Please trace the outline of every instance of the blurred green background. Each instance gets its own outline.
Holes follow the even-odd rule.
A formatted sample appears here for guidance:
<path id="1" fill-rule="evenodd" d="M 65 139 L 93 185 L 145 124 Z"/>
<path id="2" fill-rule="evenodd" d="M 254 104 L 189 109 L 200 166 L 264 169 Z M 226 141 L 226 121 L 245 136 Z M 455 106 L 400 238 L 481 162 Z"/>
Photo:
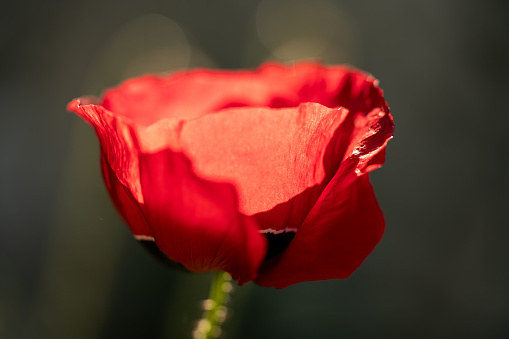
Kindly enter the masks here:
<path id="1" fill-rule="evenodd" d="M 110 204 L 100 175 L 98 144 L 92 128 L 64 109 L 69 100 L 85 94 L 97 94 L 131 76 L 193 67 L 232 68 L 254 68 L 266 60 L 289 61 L 313 57 L 330 64 L 349 63 L 378 77 L 396 122 L 396 138 L 390 142 L 386 165 L 371 176 L 387 221 L 387 230 L 380 245 L 350 279 L 302 283 L 278 291 L 249 284 L 236 290 L 233 303 L 234 315 L 225 325 L 225 338 L 509 338 L 509 291 L 508 150 L 509 2 L 502 1 L 236 0 L 190 0 L 62 1 L 3 1 L 0 23 L 0 338 L 187 338 L 200 313 L 199 300 L 206 298 L 210 276 L 170 271 L 154 260 L 132 237 Z"/>

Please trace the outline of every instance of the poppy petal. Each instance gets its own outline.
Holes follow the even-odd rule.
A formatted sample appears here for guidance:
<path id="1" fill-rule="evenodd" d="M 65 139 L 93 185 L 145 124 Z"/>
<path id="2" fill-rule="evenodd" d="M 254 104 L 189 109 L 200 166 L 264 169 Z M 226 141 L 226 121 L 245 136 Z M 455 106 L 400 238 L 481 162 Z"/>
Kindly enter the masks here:
<path id="1" fill-rule="evenodd" d="M 330 180 L 337 169 L 343 155 L 335 156 L 335 162 L 324 167 L 324 160 L 336 130 L 348 114 L 345 108 L 328 108 L 316 103 L 307 103 L 295 108 L 272 109 L 266 108 L 231 108 L 193 120 L 178 122 L 167 120 L 144 129 L 139 130 L 140 149 L 145 153 L 158 151 L 165 148 L 182 151 L 192 162 L 194 171 L 201 177 L 218 182 L 231 182 L 238 192 L 240 212 L 250 216 L 273 209 L 277 205 L 281 206 L 267 214 L 257 214 L 256 218 L 262 229 L 278 230 L 299 227 L 325 187 L 323 184 L 326 177 Z"/>
<path id="2" fill-rule="evenodd" d="M 220 270 L 228 272 L 242 284 L 255 278 L 259 267 L 266 252 L 266 241 L 260 233 L 254 221 L 238 212 L 236 193 L 234 187 L 230 184 L 207 181 L 196 176 L 193 172 L 189 161 L 183 154 L 167 150 L 152 154 L 140 154 L 141 184 L 145 201 L 145 214 L 159 249 L 171 259 L 182 264 L 192 271 L 201 272 Z"/>
<path id="3" fill-rule="evenodd" d="M 76 113 L 93 126 L 99 139 L 101 147 L 101 166 L 106 185 L 112 199 L 117 209 L 135 236 L 139 238 L 150 239 L 152 234 L 142 213 L 140 206 L 143 202 L 139 181 L 138 158 L 138 150 L 133 139 L 130 124 L 124 118 L 116 116 L 101 106 L 95 105 L 94 98 L 83 98 L 74 100 L 68 105 L 67 109 Z"/>
<path id="4" fill-rule="evenodd" d="M 147 75 L 125 81 L 118 87 L 107 90 L 99 104 L 108 110 L 127 118 L 142 126 L 148 126 L 163 119 L 179 119 L 186 120 L 193 119 L 228 108 L 237 107 L 246 107 L 295 108 L 300 104 L 306 102 L 315 102 L 331 108 L 340 106 L 348 108 L 355 107 L 360 109 L 359 104 L 365 105 L 359 96 L 360 91 L 371 78 L 365 74 L 344 66 L 328 67 L 312 62 L 303 62 L 291 65 L 282 65 L 274 63 L 268 63 L 253 71 L 223 71 L 199 69 L 197 70 L 176 72 L 170 76 L 158 75 Z"/>
<path id="5" fill-rule="evenodd" d="M 363 175 L 345 189 L 334 195 L 333 199 L 323 200 L 321 208 L 322 212 L 318 217 L 311 218 L 302 225 L 285 251 L 278 257 L 269 260 L 263 265 L 260 273 L 255 282 L 262 286 L 281 288 L 303 281 L 307 281 L 346 278 L 359 266 L 367 255 L 371 252 L 382 236 L 384 228 L 384 219 L 375 197 L 367 175 Z"/>
<path id="6" fill-rule="evenodd" d="M 108 190 L 115 206 L 118 211 L 134 235 L 139 240 L 153 240 L 153 235 L 142 212 L 140 205 L 133 196 L 130 190 L 119 181 L 115 173 L 107 161 L 103 152 L 101 152 L 101 163 L 103 176 Z"/>
<path id="7" fill-rule="evenodd" d="M 375 110 L 365 117 L 359 117 L 354 137 L 357 141 L 331 181 L 327 186 L 306 219 L 282 254 L 265 262 L 256 281 L 260 285 L 281 288 L 304 281 L 346 278 L 356 269 L 373 249 L 382 237 L 385 226 L 383 215 L 377 202 L 367 173 L 383 164 L 386 144 L 393 136 L 393 122 L 390 114 Z"/>

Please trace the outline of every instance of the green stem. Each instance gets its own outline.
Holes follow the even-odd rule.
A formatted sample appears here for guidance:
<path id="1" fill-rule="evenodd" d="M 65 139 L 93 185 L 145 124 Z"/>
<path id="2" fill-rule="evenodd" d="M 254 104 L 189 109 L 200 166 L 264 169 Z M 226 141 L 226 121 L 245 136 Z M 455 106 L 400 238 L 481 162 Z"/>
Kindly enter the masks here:
<path id="1" fill-rule="evenodd" d="M 229 295 L 233 288 L 230 274 L 223 272 L 215 272 L 213 278 L 208 299 L 203 301 L 202 304 L 204 311 L 202 318 L 198 321 L 196 327 L 193 332 L 193 339 L 206 339 L 219 338 L 222 330 L 220 325 L 225 321 L 227 314 L 226 304 L 228 303 L 230 297 Z"/>

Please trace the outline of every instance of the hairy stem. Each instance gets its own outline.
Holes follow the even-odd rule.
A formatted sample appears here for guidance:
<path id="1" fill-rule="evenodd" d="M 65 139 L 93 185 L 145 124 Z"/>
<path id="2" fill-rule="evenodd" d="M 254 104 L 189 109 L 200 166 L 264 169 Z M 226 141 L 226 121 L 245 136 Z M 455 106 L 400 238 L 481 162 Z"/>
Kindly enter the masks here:
<path id="1" fill-rule="evenodd" d="M 212 282 L 209 294 L 209 298 L 202 302 L 203 314 L 202 318 L 198 322 L 192 334 L 193 339 L 206 339 L 219 338 L 222 331 L 222 325 L 226 318 L 228 311 L 226 305 L 230 298 L 230 292 L 232 291 L 233 287 L 230 274 L 223 272 L 215 272 L 213 276 Z"/>

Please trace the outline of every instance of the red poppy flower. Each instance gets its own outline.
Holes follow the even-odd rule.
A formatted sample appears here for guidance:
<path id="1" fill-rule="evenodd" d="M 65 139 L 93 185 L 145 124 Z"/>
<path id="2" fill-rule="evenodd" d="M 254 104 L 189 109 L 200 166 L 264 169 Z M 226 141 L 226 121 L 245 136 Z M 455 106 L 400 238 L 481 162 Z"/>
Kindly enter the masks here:
<path id="1" fill-rule="evenodd" d="M 240 284 L 253 280 L 260 285 L 280 288 L 302 281 L 345 278 L 355 270 L 380 240 L 384 230 L 384 219 L 369 182 L 368 172 L 384 164 L 386 143 L 393 136 L 393 121 L 376 80 L 371 76 L 347 67 L 329 67 L 307 62 L 288 66 L 270 63 L 255 71 L 220 71 L 198 70 L 166 76 L 149 75 L 127 81 L 117 88 L 107 90 L 102 99 L 84 98 L 73 100 L 67 107 L 93 125 L 100 140 L 102 168 L 107 187 L 116 207 L 137 239 L 153 241 L 166 256 L 192 271 L 201 272 L 219 270 L 229 272 Z"/>

